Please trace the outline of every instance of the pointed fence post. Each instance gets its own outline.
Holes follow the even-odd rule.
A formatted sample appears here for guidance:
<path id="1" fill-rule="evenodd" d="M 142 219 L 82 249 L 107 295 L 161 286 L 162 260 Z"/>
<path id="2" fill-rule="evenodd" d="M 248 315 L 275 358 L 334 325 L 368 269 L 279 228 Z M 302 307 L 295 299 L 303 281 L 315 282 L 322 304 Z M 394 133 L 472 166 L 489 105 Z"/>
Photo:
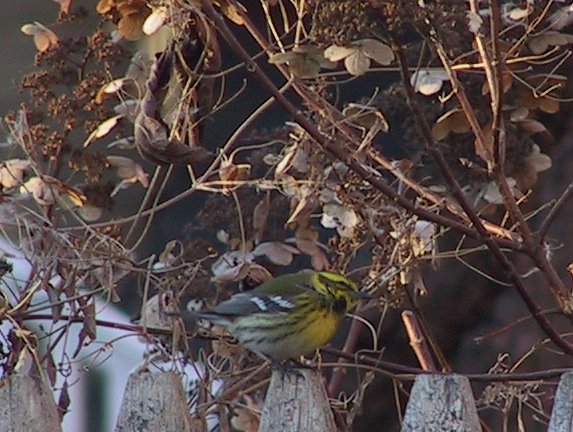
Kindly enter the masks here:
<path id="1" fill-rule="evenodd" d="M 0 432 L 61 432 L 60 420 L 51 390 L 41 379 L 33 377 L 15 374 L 0 380 Z"/>
<path id="2" fill-rule="evenodd" d="M 476 432 L 482 430 L 478 418 L 474 399 L 469 381 L 466 377 L 458 375 L 417 375 L 410 395 L 401 432 L 439 432 L 443 431 Z"/>
<path id="3" fill-rule="evenodd" d="M 273 371 L 262 412 L 262 416 L 258 432 L 282 432 L 333 431 L 337 430 L 332 411 L 328 399 L 321 374 L 317 371 L 306 369 L 299 369 L 294 373 L 284 373 L 280 371 Z"/>
<path id="4" fill-rule="evenodd" d="M 191 432 L 191 426 L 186 399 L 180 378 L 173 372 L 152 373 L 147 371 L 137 371 L 130 374 L 115 429 L 116 432 Z"/>
<path id="5" fill-rule="evenodd" d="M 551 417 L 549 423 L 548 432 L 573 432 L 573 372 L 568 372 L 562 375 L 558 386 Z"/>

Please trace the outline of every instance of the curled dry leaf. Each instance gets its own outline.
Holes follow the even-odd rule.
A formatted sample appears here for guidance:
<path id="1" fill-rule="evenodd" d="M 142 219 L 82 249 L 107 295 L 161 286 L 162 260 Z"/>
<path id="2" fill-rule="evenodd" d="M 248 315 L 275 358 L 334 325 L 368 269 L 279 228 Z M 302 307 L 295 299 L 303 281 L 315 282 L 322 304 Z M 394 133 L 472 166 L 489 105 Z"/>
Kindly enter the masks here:
<path id="1" fill-rule="evenodd" d="M 90 204 L 85 204 L 84 206 L 80 207 L 76 210 L 78 215 L 84 220 L 88 222 L 94 222 L 100 220 L 103 215 L 103 209 Z"/>
<path id="2" fill-rule="evenodd" d="M 145 20 L 142 27 L 143 33 L 147 35 L 151 35 L 158 31 L 159 29 L 163 27 L 169 16 L 167 7 L 163 6 L 159 6 L 161 7 L 154 8 L 149 16 Z"/>
<path id="3" fill-rule="evenodd" d="M 438 141 L 442 140 L 448 136 L 450 132 L 461 134 L 469 132 L 471 128 L 463 110 L 457 108 L 449 111 L 436 120 L 436 122 L 432 128 L 432 135 L 434 139 Z"/>
<path id="4" fill-rule="evenodd" d="M 485 201 L 491 204 L 500 205 L 504 204 L 503 198 L 499 189 L 495 181 L 490 181 L 489 183 L 485 184 L 481 191 L 482 197 Z M 508 177 L 507 182 L 509 186 L 515 194 L 516 181 L 514 178 Z"/>
<path id="5" fill-rule="evenodd" d="M 237 1 L 231 2 L 227 0 L 220 0 L 219 2 L 222 13 L 230 20 L 234 23 L 238 25 L 244 25 L 244 21 L 242 17 L 242 13 L 247 13 L 247 9 L 242 4 Z"/>
<path id="6" fill-rule="evenodd" d="M 60 6 L 60 15 L 68 15 L 71 7 L 72 0 L 53 0 L 54 2 L 59 4 Z"/>
<path id="7" fill-rule="evenodd" d="M 436 225 L 428 221 L 423 220 L 419 220 L 415 222 L 412 239 L 412 249 L 415 256 L 420 256 L 432 253 L 434 246 L 434 240 L 437 230 Z"/>
<path id="8" fill-rule="evenodd" d="M 322 248 L 320 243 L 318 242 L 319 234 L 317 230 L 310 228 L 300 228 L 296 230 L 294 242 L 297 248 L 303 253 L 311 257 L 311 262 L 313 269 L 320 271 L 329 268 L 329 262 L 327 257 Z"/>
<path id="9" fill-rule="evenodd" d="M 24 176 L 26 172 L 31 166 L 31 162 L 27 160 L 19 159 L 10 159 L 0 164 L 0 185 L 4 188 L 10 188 L 15 187 L 21 184 L 23 180 Z"/>
<path id="10" fill-rule="evenodd" d="M 515 110 L 510 113 L 510 120 L 517 125 L 519 129 L 530 135 L 539 133 L 547 136 L 551 139 L 551 136 L 549 132 L 543 124 L 537 120 L 533 119 L 529 117 L 530 113 L 529 109 L 522 107 Z"/>
<path id="11" fill-rule="evenodd" d="M 296 245 L 300 251 L 310 256 L 311 260 L 311 265 L 315 270 L 320 271 L 327 269 L 329 266 L 329 262 L 327 257 L 325 254 L 315 241 L 301 238 L 296 238 Z"/>
<path id="12" fill-rule="evenodd" d="M 410 83 L 416 92 L 419 92 L 426 96 L 434 94 L 441 90 L 444 82 L 450 80 L 444 68 L 433 68 L 431 69 L 421 69 L 413 74 L 410 79 Z"/>
<path id="13" fill-rule="evenodd" d="M 121 156 L 108 156 L 107 160 L 112 167 L 116 168 L 117 175 L 123 180 L 122 183 L 131 184 L 138 182 L 144 187 L 147 188 L 149 184 L 149 177 L 141 165 L 129 158 Z"/>
<path id="14" fill-rule="evenodd" d="M 27 35 L 32 36 L 37 50 L 41 52 L 45 51 L 52 46 L 59 44 L 59 39 L 55 33 L 39 22 L 36 21 L 32 24 L 26 24 L 21 27 L 21 32 Z"/>
<path id="15" fill-rule="evenodd" d="M 278 242 L 263 242 L 256 246 L 252 253 L 256 256 L 265 256 L 273 263 L 278 265 L 287 266 L 291 264 L 295 255 L 299 255 L 300 251 L 294 247 L 284 243 Z"/>
<path id="16" fill-rule="evenodd" d="M 294 144 L 286 148 L 284 155 L 277 163 L 275 169 L 275 178 L 282 178 L 283 176 L 291 167 L 302 173 L 307 172 L 310 167 L 308 157 L 305 151 L 298 145 Z"/>
<path id="17" fill-rule="evenodd" d="M 291 213 L 285 225 L 289 225 L 295 222 L 299 223 L 308 218 L 317 207 L 319 203 L 317 198 L 316 191 L 305 185 L 298 187 L 297 192 L 291 198 Z"/>
<path id="18" fill-rule="evenodd" d="M 573 35 L 561 33 L 557 31 L 551 30 L 547 30 L 537 36 L 528 39 L 528 45 L 533 54 L 537 55 L 542 54 L 547 51 L 550 47 L 567 45 L 573 43 Z"/>
<path id="19" fill-rule="evenodd" d="M 55 194 L 50 185 L 45 182 L 42 178 L 38 177 L 33 177 L 26 181 L 20 188 L 20 193 L 25 194 L 31 194 L 36 202 L 41 205 L 51 205 L 55 203 Z"/>
<path id="20" fill-rule="evenodd" d="M 325 58 L 333 62 L 344 60 L 345 67 L 350 74 L 357 76 L 361 75 L 367 72 L 370 66 L 372 60 L 382 65 L 389 65 L 395 58 L 394 54 L 389 46 L 378 40 L 374 39 L 355 40 L 348 46 L 343 46 L 333 45 L 327 48 L 324 53 Z"/>
<path id="21" fill-rule="evenodd" d="M 342 113 L 346 118 L 349 121 L 359 127 L 371 130 L 379 130 L 384 132 L 388 132 L 389 126 L 382 112 L 376 107 L 354 103 L 350 103 L 343 109 Z"/>
<path id="22" fill-rule="evenodd" d="M 557 30 L 561 30 L 569 25 L 573 22 L 573 5 L 568 5 L 560 8 L 551 15 L 550 14 L 549 20 L 550 24 L 550 28 Z"/>
<path id="23" fill-rule="evenodd" d="M 250 267 L 255 264 L 253 254 L 240 251 L 229 251 L 220 256 L 211 266 L 211 270 L 213 274 L 212 281 L 221 284 L 243 280 L 249 273 Z"/>
<path id="24" fill-rule="evenodd" d="M 519 190 L 525 191 L 533 187 L 537 183 L 538 177 L 538 173 L 545 171 L 551 168 L 552 164 L 551 158 L 547 155 L 541 152 L 540 147 L 536 144 L 534 144 L 530 154 L 524 158 L 522 165 L 518 171 L 514 175 Z"/>
<path id="25" fill-rule="evenodd" d="M 117 93 L 125 84 L 127 80 L 126 78 L 120 78 L 112 81 L 103 85 L 99 90 L 95 98 L 95 103 L 102 104 L 104 100 L 106 95 L 111 95 Z"/>
<path id="26" fill-rule="evenodd" d="M 323 206 L 323 212 L 321 220 L 321 224 L 326 228 L 336 228 L 338 233 L 341 237 L 350 238 L 354 236 L 354 231 L 360 220 L 356 212 L 352 208 L 333 203 L 328 203 Z"/>
<path id="27" fill-rule="evenodd" d="M 553 114 L 559 111 L 560 105 L 559 100 L 554 90 L 562 87 L 567 80 L 566 76 L 554 74 L 541 74 L 529 77 L 528 82 L 530 86 L 520 89 L 516 102 L 517 106 L 527 108 L 531 110 L 538 109 L 549 114 Z"/>
<path id="28" fill-rule="evenodd" d="M 270 193 L 267 192 L 263 198 L 255 207 L 253 211 L 253 228 L 255 233 L 254 235 L 255 239 L 254 240 L 255 244 L 258 244 L 261 240 L 263 236 L 265 230 L 270 209 Z"/>
<path id="29" fill-rule="evenodd" d="M 470 32 L 477 35 L 483 23 L 483 18 L 477 13 L 473 11 L 467 11 L 466 14 L 466 18 L 468 22 L 468 28 Z"/>
<path id="30" fill-rule="evenodd" d="M 123 116 L 124 115 L 117 115 L 110 118 L 101 123 L 88 137 L 82 146 L 86 147 L 91 144 L 95 140 L 105 136 L 111 132 L 119 123 Z"/>
<path id="31" fill-rule="evenodd" d="M 117 25 L 118 31 L 124 38 L 130 41 L 134 41 L 139 39 L 144 35 L 143 30 L 143 25 L 147 18 L 152 12 L 146 1 L 142 0 L 115 0 L 115 6 L 121 17 Z"/>

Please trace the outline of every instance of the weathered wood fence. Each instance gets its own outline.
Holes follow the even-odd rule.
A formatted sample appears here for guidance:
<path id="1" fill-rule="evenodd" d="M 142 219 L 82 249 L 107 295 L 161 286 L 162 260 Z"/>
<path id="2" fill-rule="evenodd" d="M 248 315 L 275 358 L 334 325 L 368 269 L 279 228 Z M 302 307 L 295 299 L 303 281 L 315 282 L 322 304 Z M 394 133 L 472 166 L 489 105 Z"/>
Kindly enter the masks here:
<path id="1" fill-rule="evenodd" d="M 186 399 L 181 381 L 175 373 L 169 372 L 156 373 L 134 372 L 129 379 L 115 429 L 116 432 L 190 432 L 196 430 L 188 413 Z M 468 379 L 460 375 L 429 375 L 418 375 L 411 391 L 403 422 L 402 432 L 481 431 L 474 399 Z M 336 431 L 334 418 L 329 406 L 322 378 L 317 372 L 309 370 L 301 370 L 300 375 L 284 376 L 278 371 L 272 376 L 261 418 L 259 432 Z M 28 376 L 15 375 L 0 381 L 0 432 L 49 432 L 62 431 L 51 390 L 40 381 Z M 549 425 L 548 432 L 573 432 L 573 371 L 562 375 L 557 391 Z"/>

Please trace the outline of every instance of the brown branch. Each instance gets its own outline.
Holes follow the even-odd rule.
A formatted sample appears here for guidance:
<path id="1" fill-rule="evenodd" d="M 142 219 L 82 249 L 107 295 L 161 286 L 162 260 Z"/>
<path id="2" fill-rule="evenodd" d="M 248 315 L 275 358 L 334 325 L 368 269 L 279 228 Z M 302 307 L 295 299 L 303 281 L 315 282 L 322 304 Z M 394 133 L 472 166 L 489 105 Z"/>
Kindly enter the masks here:
<path id="1" fill-rule="evenodd" d="M 423 370 L 430 372 L 434 372 L 438 370 L 429 349 L 422 331 L 413 312 L 408 310 L 404 310 L 401 315 L 405 328 L 409 338 L 410 344 Z"/>
<path id="2" fill-rule="evenodd" d="M 344 345 L 342 351 L 349 354 L 353 354 L 355 350 L 363 325 L 358 319 L 354 319 L 352 322 Z M 340 386 L 346 373 L 346 367 L 340 367 L 334 369 L 332 376 L 328 385 L 327 394 L 333 398 L 337 396 Z M 359 305 L 356 310 L 355 313 L 359 315 L 363 305 Z M 342 362 L 344 358 L 340 357 L 337 362 Z"/>

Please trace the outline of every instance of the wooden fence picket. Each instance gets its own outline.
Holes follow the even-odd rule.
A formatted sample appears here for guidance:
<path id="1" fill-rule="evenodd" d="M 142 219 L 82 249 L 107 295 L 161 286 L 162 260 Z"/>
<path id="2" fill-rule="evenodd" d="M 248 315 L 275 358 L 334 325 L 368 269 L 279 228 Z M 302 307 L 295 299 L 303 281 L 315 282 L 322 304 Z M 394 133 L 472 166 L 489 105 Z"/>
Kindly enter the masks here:
<path id="1" fill-rule="evenodd" d="M 151 373 L 146 371 L 136 371 L 131 374 L 126 387 L 115 430 L 117 432 L 188 432 L 192 431 L 186 399 L 181 380 L 174 372 Z"/>
<path id="2" fill-rule="evenodd" d="M 192 421 L 180 377 L 175 372 L 158 372 L 138 371 L 131 374 L 128 380 L 115 429 L 116 432 L 190 432 L 195 430 Z M 259 428 L 259 432 L 271 432 L 336 431 L 337 428 L 325 389 L 322 375 L 316 370 L 301 369 L 294 373 L 273 372 L 266 396 Z M 406 409 L 401 432 L 440 432 L 446 430 L 450 432 L 482 432 L 469 380 L 464 376 L 453 374 L 448 375 L 424 374 L 416 377 Z M 0 432 L 62 432 L 60 420 L 52 393 L 45 383 L 34 377 L 15 374 L 0 380 Z M 547 432 L 573 432 L 573 371 L 562 375 L 557 391 Z"/>
<path id="3" fill-rule="evenodd" d="M 0 380 L 0 432 L 61 432 L 60 420 L 51 389 L 40 379 L 26 375 L 14 374 Z"/>
<path id="4" fill-rule="evenodd" d="M 573 372 L 568 372 L 562 375 L 557 389 L 549 425 L 548 432 L 573 432 Z"/>
<path id="5" fill-rule="evenodd" d="M 314 370 L 300 369 L 293 373 L 277 371 L 273 372 L 263 408 L 261 421 L 259 427 L 259 432 L 335 431 L 337 430 L 332 411 L 330 407 L 324 386 L 322 374 Z"/>
<path id="6" fill-rule="evenodd" d="M 402 432 L 436 432 L 447 431 L 472 432 L 482 431 L 477 414 L 475 402 L 469 381 L 466 377 L 458 375 L 428 375 L 418 375 L 411 390 L 402 428 Z"/>

